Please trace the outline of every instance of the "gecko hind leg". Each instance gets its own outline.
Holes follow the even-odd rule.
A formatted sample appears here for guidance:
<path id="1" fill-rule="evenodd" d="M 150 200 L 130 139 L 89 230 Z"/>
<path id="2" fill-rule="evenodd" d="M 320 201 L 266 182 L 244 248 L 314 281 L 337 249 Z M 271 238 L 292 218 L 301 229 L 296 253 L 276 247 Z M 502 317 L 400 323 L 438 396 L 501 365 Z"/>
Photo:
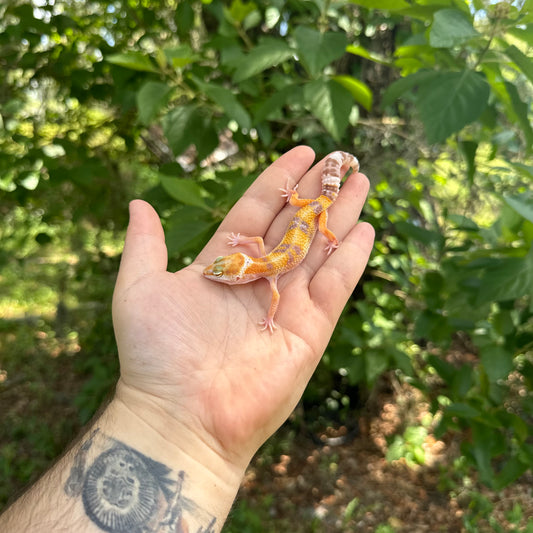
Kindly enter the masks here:
<path id="1" fill-rule="evenodd" d="M 339 242 L 334 233 L 327 227 L 328 211 L 322 211 L 319 216 L 319 230 L 328 240 L 325 250 L 328 256 L 339 246 Z"/>
<path id="2" fill-rule="evenodd" d="M 300 198 L 296 189 L 297 189 L 299 184 L 296 184 L 293 189 L 289 187 L 289 180 L 285 188 L 279 188 L 279 190 L 283 192 L 282 197 L 286 198 L 286 202 L 293 206 L 299 207 L 303 207 L 314 201 L 314 199 L 308 199 Z"/>
<path id="3" fill-rule="evenodd" d="M 259 322 L 259 325 L 264 326 L 260 329 L 263 331 L 268 329 L 272 335 L 274 331 L 277 327 L 274 321 L 274 317 L 276 313 L 279 304 L 280 296 L 277 286 L 277 276 L 276 278 L 268 280 L 272 291 L 272 297 L 270 307 L 267 316 Z"/>

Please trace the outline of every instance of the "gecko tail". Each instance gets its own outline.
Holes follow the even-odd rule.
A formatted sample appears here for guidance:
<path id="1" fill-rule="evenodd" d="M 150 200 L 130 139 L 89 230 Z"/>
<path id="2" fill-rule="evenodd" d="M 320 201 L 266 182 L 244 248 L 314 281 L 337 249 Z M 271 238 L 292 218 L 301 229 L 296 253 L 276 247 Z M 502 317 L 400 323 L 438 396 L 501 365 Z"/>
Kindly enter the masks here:
<path id="1" fill-rule="evenodd" d="M 325 161 L 322 179 L 322 190 L 321 194 L 324 195 L 333 201 L 337 198 L 340 186 L 342 176 L 341 173 L 342 168 L 347 165 L 352 168 L 354 172 L 359 172 L 359 162 L 357 158 L 351 154 L 341 151 L 335 151 L 329 155 Z"/>

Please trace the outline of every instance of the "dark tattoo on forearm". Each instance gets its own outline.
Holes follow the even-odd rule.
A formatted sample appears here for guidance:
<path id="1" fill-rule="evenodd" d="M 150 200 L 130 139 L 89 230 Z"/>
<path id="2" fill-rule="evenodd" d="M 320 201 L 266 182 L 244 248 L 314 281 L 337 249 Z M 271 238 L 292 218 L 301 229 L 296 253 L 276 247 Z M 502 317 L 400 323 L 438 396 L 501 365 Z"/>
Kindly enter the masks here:
<path id="1" fill-rule="evenodd" d="M 74 462 L 64 489 L 69 497 L 81 497 L 85 511 L 90 520 L 102 530 L 111 533 L 214 533 L 215 518 L 183 495 L 185 474 L 182 470 L 176 474 L 170 468 L 140 453 L 121 442 L 104 436 L 97 429 L 92 431 L 88 438 L 80 447 L 74 458 Z M 88 465 L 87 457 L 97 435 L 101 436 L 105 446 L 103 451 Z"/>

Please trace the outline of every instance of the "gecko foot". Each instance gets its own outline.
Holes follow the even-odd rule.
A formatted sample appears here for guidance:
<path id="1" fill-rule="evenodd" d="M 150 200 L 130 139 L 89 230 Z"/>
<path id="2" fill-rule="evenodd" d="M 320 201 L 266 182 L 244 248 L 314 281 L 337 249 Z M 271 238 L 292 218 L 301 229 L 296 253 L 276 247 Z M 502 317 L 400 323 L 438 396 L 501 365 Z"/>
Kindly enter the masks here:
<path id="1" fill-rule="evenodd" d="M 328 241 L 328 243 L 325 248 L 326 254 L 329 256 L 333 251 L 339 247 L 339 245 L 338 241 Z"/>
<path id="2" fill-rule="evenodd" d="M 269 330 L 272 335 L 274 333 L 274 329 L 278 329 L 275 323 L 274 322 L 273 318 L 267 316 L 262 320 L 259 323 L 260 326 L 262 326 L 261 331 L 265 331 L 267 329 Z"/>
<path id="3" fill-rule="evenodd" d="M 241 242 L 241 237 L 240 233 L 235 234 L 235 233 L 232 232 L 228 237 L 228 243 L 226 243 L 230 246 L 234 246 L 234 247 L 240 244 Z"/>
<path id="4" fill-rule="evenodd" d="M 282 195 L 280 195 L 284 198 L 286 198 L 286 202 L 289 202 L 291 197 L 296 193 L 296 189 L 298 188 L 298 184 L 295 185 L 294 188 L 290 188 L 289 185 L 289 181 L 287 181 L 287 186 L 284 188 L 279 188 L 280 191 L 282 191 Z"/>

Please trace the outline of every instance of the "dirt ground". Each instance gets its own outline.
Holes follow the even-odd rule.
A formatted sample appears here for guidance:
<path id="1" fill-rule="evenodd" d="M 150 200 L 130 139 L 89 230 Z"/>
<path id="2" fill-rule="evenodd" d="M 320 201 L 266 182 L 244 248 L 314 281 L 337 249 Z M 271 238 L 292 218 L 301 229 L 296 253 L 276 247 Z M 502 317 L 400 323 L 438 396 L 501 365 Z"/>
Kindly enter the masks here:
<path id="1" fill-rule="evenodd" d="M 423 445 L 426 459 L 424 465 L 407 464 L 405 460 L 389 461 L 385 458 L 387 439 L 402 421 L 399 404 L 384 400 L 379 416 L 367 420 L 360 420 L 357 435 L 343 443 L 347 430 L 342 426 L 335 430 L 331 428 L 319 436 L 326 444 L 319 446 L 307 435 L 296 435 L 288 453 L 281 453 L 273 462 L 259 454 L 249 468 L 238 498 L 250 502 L 258 502 L 267 494 L 274 495 L 269 502 L 269 513 L 273 520 L 289 515 L 293 523 L 301 525 L 301 532 L 313 531 L 327 533 L 347 532 L 368 533 L 448 533 L 510 531 L 533 532 L 533 515 L 532 476 L 528 475 L 499 494 L 494 493 L 476 485 L 473 479 L 456 476 L 450 470 L 459 453 L 459 439 L 446 442 L 436 440 L 429 432 Z M 418 403 L 418 411 L 423 412 L 426 406 Z"/>

